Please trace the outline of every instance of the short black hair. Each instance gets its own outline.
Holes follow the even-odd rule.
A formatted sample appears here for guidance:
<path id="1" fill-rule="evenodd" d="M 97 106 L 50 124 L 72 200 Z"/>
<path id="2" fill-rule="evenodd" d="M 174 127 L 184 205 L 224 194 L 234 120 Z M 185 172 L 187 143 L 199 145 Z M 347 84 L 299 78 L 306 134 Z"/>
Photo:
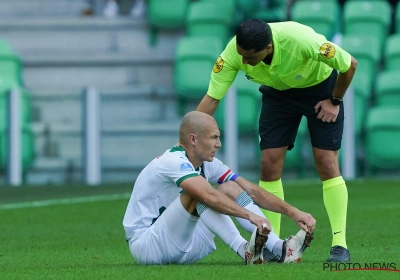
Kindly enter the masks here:
<path id="1" fill-rule="evenodd" d="M 270 26 L 264 21 L 259 19 L 253 18 L 243 20 L 237 29 L 236 36 L 236 41 L 238 45 L 242 48 L 246 50 L 250 50 L 254 49 L 255 52 L 259 52 L 272 42 L 272 32 Z"/>

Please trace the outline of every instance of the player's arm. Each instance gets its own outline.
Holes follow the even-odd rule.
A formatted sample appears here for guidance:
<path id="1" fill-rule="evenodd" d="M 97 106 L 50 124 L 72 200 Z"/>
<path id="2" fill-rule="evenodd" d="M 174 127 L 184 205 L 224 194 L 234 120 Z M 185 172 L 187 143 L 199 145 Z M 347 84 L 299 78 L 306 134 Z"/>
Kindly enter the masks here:
<path id="1" fill-rule="evenodd" d="M 260 207 L 264 209 L 283 214 L 291 218 L 303 229 L 310 232 L 314 231 L 316 222 L 312 215 L 304 212 L 290 205 L 284 201 L 272 194 L 268 192 L 256 185 L 252 183 L 240 176 L 238 176 L 235 181 L 242 189 L 246 191 L 256 204 Z"/>
<path id="2" fill-rule="evenodd" d="M 206 205 L 212 209 L 223 214 L 243 218 L 248 220 L 259 228 L 259 230 L 262 230 L 263 224 L 267 224 L 268 231 L 271 229 L 269 221 L 263 217 L 257 215 L 240 206 L 227 196 L 221 192 L 216 190 L 201 176 L 196 176 L 185 179 L 181 182 L 179 186 L 188 194 L 198 201 Z"/>

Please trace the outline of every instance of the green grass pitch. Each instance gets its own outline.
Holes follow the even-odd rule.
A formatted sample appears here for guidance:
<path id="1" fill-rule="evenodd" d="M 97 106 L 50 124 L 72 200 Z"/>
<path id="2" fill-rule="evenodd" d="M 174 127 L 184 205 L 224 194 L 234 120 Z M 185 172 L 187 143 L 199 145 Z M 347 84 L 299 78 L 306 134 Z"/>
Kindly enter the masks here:
<path id="1" fill-rule="evenodd" d="M 295 264 L 271 264 L 255 266 L 245 266 L 240 258 L 218 239 L 216 252 L 194 265 L 141 266 L 135 263 L 131 256 L 124 238 L 122 220 L 128 200 L 127 196 L 131 190 L 131 185 L 112 185 L 98 187 L 74 186 L 0 187 L 0 279 L 192 279 L 315 279 L 400 279 L 400 272 L 382 271 L 351 271 L 331 272 L 323 269 L 324 261 L 328 257 L 331 239 L 331 232 L 322 199 L 322 187 L 318 181 L 284 182 L 286 201 L 311 214 L 318 220 L 314 240 L 303 256 L 303 262 Z M 400 181 L 390 180 L 361 180 L 347 183 L 349 196 L 347 239 L 353 263 L 394 263 L 397 270 L 400 270 L 400 242 L 399 235 L 400 201 Z M 281 236 L 286 237 L 297 232 L 299 228 L 289 219 L 284 217 Z M 32 201 L 47 201 L 47 206 L 33 207 Z M 99 198 L 88 201 L 76 199 L 81 197 Z M 248 238 L 249 234 L 242 231 L 244 237 Z"/>

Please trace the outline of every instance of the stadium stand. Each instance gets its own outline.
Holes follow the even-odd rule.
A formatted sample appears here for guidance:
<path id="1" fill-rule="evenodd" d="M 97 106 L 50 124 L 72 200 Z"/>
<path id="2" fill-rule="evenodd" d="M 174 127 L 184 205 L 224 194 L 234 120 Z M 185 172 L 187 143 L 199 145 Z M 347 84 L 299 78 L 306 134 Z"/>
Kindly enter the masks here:
<path id="1" fill-rule="evenodd" d="M 365 74 L 372 85 L 374 82 L 374 80 L 377 73 L 379 64 L 381 59 L 381 45 L 378 38 L 374 36 L 362 34 L 354 34 L 350 35 L 343 35 L 341 46 L 353 56 L 357 59 L 358 63 L 357 74 Z"/>
<path id="2" fill-rule="evenodd" d="M 366 122 L 366 166 L 368 175 L 373 175 L 376 170 L 383 169 L 388 170 L 400 168 L 400 147 L 398 144 L 398 139 L 400 139 L 400 122 L 398 121 L 400 118 L 400 109 L 397 107 L 389 107 L 375 107 L 370 110 Z"/>
<path id="3" fill-rule="evenodd" d="M 22 149 L 23 171 L 26 175 L 26 171 L 32 166 L 35 157 L 34 146 L 34 138 L 32 130 L 30 126 L 31 116 L 31 102 L 30 93 L 26 90 L 23 89 L 22 70 L 22 65 L 21 58 L 16 54 L 13 51 L 10 44 L 4 40 L 0 40 L 0 136 L 1 140 L 0 149 L 0 170 L 4 172 L 7 170 L 8 144 L 8 130 L 9 112 L 8 107 L 9 95 L 9 91 L 15 89 L 21 89 L 22 125 Z"/>
<path id="4" fill-rule="evenodd" d="M 394 20 L 395 31 L 396 33 L 400 34 L 400 3 L 399 1 L 395 7 L 395 11 Z"/>
<path id="5" fill-rule="evenodd" d="M 379 39 L 380 44 L 383 48 L 387 37 L 390 32 L 391 24 L 391 5 L 386 1 L 353 1 L 349 0 L 344 5 L 343 17 L 344 23 L 344 35 L 368 34 L 374 36 Z"/>
<path id="6" fill-rule="evenodd" d="M 296 1 L 293 6 L 291 12 L 291 19 L 298 22 L 309 26 L 314 29 L 318 33 L 323 34 L 328 40 L 332 40 L 335 34 L 339 32 L 341 19 L 340 16 L 340 9 L 339 4 L 335 1 L 319 1 L 312 0 L 308 1 Z"/>
<path id="7" fill-rule="evenodd" d="M 152 0 L 148 0 L 147 19 L 151 26 L 150 33 L 150 44 L 154 46 L 157 42 L 157 34 L 160 29 L 170 29 L 183 28 L 185 23 L 187 12 L 188 6 L 191 0 L 174 0 L 164 1 Z"/>
<path id="8" fill-rule="evenodd" d="M 176 49 L 175 60 L 175 64 L 174 81 L 179 114 L 184 115 L 187 110 L 184 105 L 189 101 L 199 102 L 207 91 L 211 70 L 212 70 L 217 58 L 223 49 L 223 44 L 220 38 L 199 36 L 189 37 L 185 36 L 178 41 Z"/>
<path id="9" fill-rule="evenodd" d="M 251 16 L 253 17 L 262 19 L 268 22 L 276 22 L 283 21 L 287 19 L 286 6 L 286 1 L 284 0 L 269 0 L 267 1 L 259 1 L 260 5 L 257 9 L 252 12 Z"/>
<path id="10" fill-rule="evenodd" d="M 237 114 L 238 130 L 240 134 L 250 134 L 258 136 L 258 120 L 261 107 L 260 99 L 261 95 L 258 89 L 259 87 L 257 84 L 252 82 L 247 79 L 242 71 L 239 71 L 235 80 L 232 85 L 237 91 Z M 216 111 L 214 116 L 218 123 L 221 131 L 224 131 L 225 109 L 225 102 L 221 101 Z"/>
<path id="11" fill-rule="evenodd" d="M 209 62 L 204 62 L 201 77 L 184 69 L 191 64 L 187 61 L 180 66 L 177 57 L 180 39 L 189 34 L 188 14 L 190 5 L 205 2 L 226 6 L 220 10 L 228 11 L 230 6 L 237 6 L 229 24 L 234 27 L 245 17 L 260 17 L 268 21 L 286 20 L 285 0 L 226 0 L 222 1 L 198 0 L 148 1 L 147 18 L 137 19 L 119 17 L 109 20 L 97 17 L 79 18 L 86 0 L 31 0 L 1 0 L 0 5 L 0 15 L 4 20 L 0 22 L 0 52 L 11 45 L 18 54 L 23 66 L 23 81 L 30 93 L 24 91 L 23 98 L 31 101 L 24 102 L 24 119 L 31 120 L 36 158 L 28 172 L 28 181 L 33 183 L 54 182 L 75 182 L 81 180 L 81 91 L 88 86 L 95 86 L 102 94 L 102 161 L 104 181 L 130 181 L 139 169 L 154 156 L 155 146 L 165 148 L 176 143 L 177 126 L 181 115 L 193 107 L 187 107 L 191 99 L 181 102 L 184 106 L 177 108 L 177 88 L 183 80 L 182 75 L 199 91 L 185 89 L 184 98 L 188 97 L 188 92 L 197 99 L 192 105 L 196 106 L 206 91 L 209 75 L 216 59 L 224 46 L 224 42 L 220 43 L 219 50 L 209 57 Z M 365 120 L 375 108 L 370 105 L 380 106 L 378 99 L 380 88 L 390 89 L 390 95 L 400 88 L 385 82 L 386 71 L 397 69 L 395 35 L 388 37 L 390 30 L 400 33 L 399 5 L 394 6 L 394 1 L 322 0 L 298 0 L 293 2 L 297 5 L 301 2 L 318 3 L 322 6 L 329 2 L 341 5 L 337 17 L 345 19 L 339 32 L 344 34 L 344 46 L 358 36 L 358 31 L 368 30 L 368 36 L 378 32 L 376 36 L 383 45 L 383 39 L 388 38 L 383 60 L 381 54 L 375 66 L 368 67 L 368 60 L 376 59 L 375 43 L 368 40 L 364 49 L 373 54 L 369 59 L 366 53 L 355 54 L 360 50 L 348 51 L 359 60 L 360 66 L 354 79 L 355 97 L 356 130 L 362 152 L 366 155 L 366 133 Z M 305 141 L 307 128 L 302 122 L 294 150 L 287 154 L 285 169 L 295 169 L 299 175 L 298 168 L 309 168 L 309 142 Z M 252 127 L 241 126 L 240 131 L 254 130 L 249 144 L 244 132 L 239 151 L 240 169 L 249 168 L 249 162 L 257 163 L 253 156 L 258 144 L 256 121 Z M 346 9 L 350 2 L 359 2 L 361 8 L 354 11 L 354 16 Z M 385 2 L 385 8 L 362 9 L 371 5 L 375 6 L 376 2 Z M 386 6 L 389 1 L 396 10 L 392 17 Z M 370 10 L 380 12 L 363 22 Z M 239 96 L 240 104 L 251 104 L 248 97 L 243 99 Z M 376 90 L 375 84 L 368 73 L 375 73 L 377 79 Z M 0 106 L 6 102 L 4 93 L 0 98 Z M 154 42 L 147 40 L 155 29 Z M 23 84 L 16 77 L 12 83 Z M 132 150 L 132 143 L 141 149 Z M 192 69 L 198 69 L 197 65 L 192 64 Z M 4 151 L 0 156 L 4 162 Z M 385 72 L 380 72 L 383 64 Z M 361 20 L 362 28 L 357 27 Z M 223 159 L 223 150 L 219 157 Z M 292 15 L 296 14 L 293 6 Z"/>
<path id="12" fill-rule="evenodd" d="M 400 43 L 400 34 L 394 34 L 388 37 L 386 46 L 384 50 L 384 66 L 385 70 L 387 70 L 400 69 L 400 47 L 399 49 Z"/>
<path id="13" fill-rule="evenodd" d="M 232 35 L 232 28 L 234 15 L 234 11 L 233 7 L 226 7 L 228 2 L 199 1 L 200 2 L 194 2 L 189 5 L 188 13 L 186 23 L 187 36 L 203 36 L 216 37 L 221 40 L 225 44 Z"/>
<path id="14" fill-rule="evenodd" d="M 355 115 L 355 128 L 357 138 L 361 137 L 364 130 L 365 119 L 369 108 L 372 101 L 372 94 L 371 85 L 372 87 L 371 81 L 365 73 L 361 72 L 355 75 L 352 82 L 352 86 L 354 89 L 354 106 L 353 111 Z"/>
<path id="15" fill-rule="evenodd" d="M 376 90 L 375 105 L 378 106 L 400 106 L 400 68 L 396 68 L 398 69 L 389 70 L 381 72 L 380 73 L 377 80 Z"/>
<path id="16" fill-rule="evenodd" d="M 230 19 L 229 20 L 229 24 L 230 26 L 234 26 L 236 25 L 238 21 L 237 14 L 238 13 L 237 8 L 237 0 L 226 0 L 222 1 L 206 0 L 198 0 L 196 1 L 212 3 L 217 4 L 218 8 L 220 13 L 226 13 L 227 15 L 231 15 Z"/>

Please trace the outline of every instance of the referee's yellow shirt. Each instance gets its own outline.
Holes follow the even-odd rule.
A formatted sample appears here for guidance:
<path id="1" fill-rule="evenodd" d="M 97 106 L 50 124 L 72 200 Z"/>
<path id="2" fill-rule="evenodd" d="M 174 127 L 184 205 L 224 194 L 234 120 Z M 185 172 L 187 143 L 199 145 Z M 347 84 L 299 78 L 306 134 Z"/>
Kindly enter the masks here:
<path id="1" fill-rule="evenodd" d="M 351 62 L 351 55 L 345 51 L 334 43 L 330 42 L 322 35 L 314 32 L 313 28 L 294 22 L 281 22 L 279 23 L 269 23 L 272 32 L 274 52 L 272 61 L 269 66 L 262 61 L 255 66 L 242 63 L 242 57 L 237 53 L 236 46 L 236 36 L 229 42 L 225 49 L 217 60 L 211 74 L 211 78 L 207 94 L 212 97 L 219 100 L 224 97 L 228 89 L 236 77 L 239 70 L 242 70 L 250 81 L 271 87 L 280 90 L 285 90 L 291 88 L 305 88 L 318 84 L 327 78 L 334 68 L 340 72 L 345 72 L 350 68 Z"/>

